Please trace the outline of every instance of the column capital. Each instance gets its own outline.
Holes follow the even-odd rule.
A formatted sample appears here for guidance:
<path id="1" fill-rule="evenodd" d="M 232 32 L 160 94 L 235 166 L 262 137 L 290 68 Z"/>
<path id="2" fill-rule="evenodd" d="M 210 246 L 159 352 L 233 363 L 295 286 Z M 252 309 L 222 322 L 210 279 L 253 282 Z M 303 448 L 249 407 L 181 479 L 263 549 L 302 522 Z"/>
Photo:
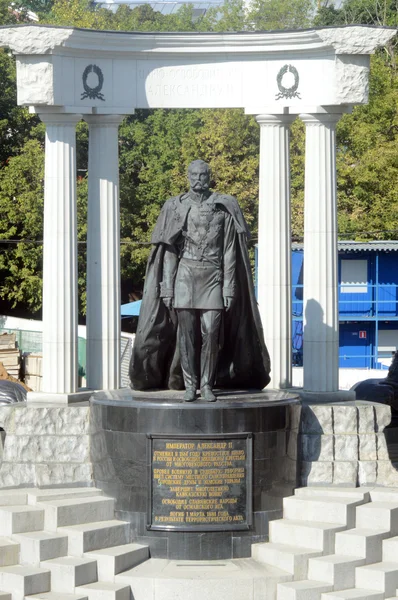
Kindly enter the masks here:
<path id="1" fill-rule="evenodd" d="M 300 113 L 299 116 L 302 121 L 307 125 L 317 125 L 315 126 L 323 125 L 325 126 L 337 124 L 343 113 L 343 112 L 339 113 Z"/>
<path id="2" fill-rule="evenodd" d="M 55 113 L 41 112 L 43 113 L 38 113 L 39 119 L 47 125 L 76 125 L 82 118 L 82 114 L 72 113 Z"/>
<path id="3" fill-rule="evenodd" d="M 119 126 L 121 122 L 122 122 L 126 115 L 116 114 L 93 114 L 89 115 L 84 115 L 83 118 L 89 125 L 100 126 Z"/>
<path id="4" fill-rule="evenodd" d="M 273 125 L 277 126 L 284 125 L 289 125 L 296 119 L 297 115 L 283 114 L 259 114 L 255 117 L 259 125 Z"/>

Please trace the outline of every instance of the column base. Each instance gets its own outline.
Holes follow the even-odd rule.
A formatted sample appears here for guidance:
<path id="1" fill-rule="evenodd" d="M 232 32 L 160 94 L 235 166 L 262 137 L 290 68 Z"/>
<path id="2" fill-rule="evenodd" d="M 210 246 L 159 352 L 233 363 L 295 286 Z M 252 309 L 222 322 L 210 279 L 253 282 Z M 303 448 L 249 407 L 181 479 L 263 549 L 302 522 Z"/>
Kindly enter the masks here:
<path id="1" fill-rule="evenodd" d="M 55 405 L 53 404 L 65 405 L 74 404 L 82 402 L 87 402 L 94 392 L 94 390 L 88 389 L 83 389 L 73 393 L 60 393 L 36 392 L 27 392 L 27 403 L 44 404 L 48 404 Z"/>
<path id="2" fill-rule="evenodd" d="M 351 390 L 340 390 L 332 392 L 319 392 L 307 391 L 302 388 L 293 387 L 283 391 L 294 393 L 299 395 L 302 401 L 306 404 L 327 403 L 343 402 L 356 401 L 356 395 L 355 391 Z"/>

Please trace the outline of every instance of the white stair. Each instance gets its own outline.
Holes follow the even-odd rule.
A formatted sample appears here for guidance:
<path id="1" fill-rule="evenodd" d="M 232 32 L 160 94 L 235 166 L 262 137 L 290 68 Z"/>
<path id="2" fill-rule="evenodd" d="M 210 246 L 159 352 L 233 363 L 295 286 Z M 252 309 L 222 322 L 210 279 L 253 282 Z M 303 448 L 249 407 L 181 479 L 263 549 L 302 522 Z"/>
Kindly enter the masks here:
<path id="1" fill-rule="evenodd" d="M 19 543 L 20 547 L 20 563 L 23 564 L 39 565 L 41 561 L 68 555 L 68 540 L 67 536 L 58 534 L 53 532 L 37 531 L 15 534 L 12 539 Z"/>
<path id="2" fill-rule="evenodd" d="M 98 582 L 95 583 L 84 585 L 79 588 L 81 592 L 86 594 L 89 600 L 131 600 L 131 589 L 129 585 L 125 585 L 107 582 Z"/>
<path id="3" fill-rule="evenodd" d="M 106 548 L 87 553 L 84 556 L 88 558 L 95 559 L 97 563 L 97 572 L 99 581 L 114 581 L 115 575 L 132 568 L 140 564 L 149 558 L 149 552 L 148 547 L 138 544 L 133 543 L 114 547 Z"/>
<path id="4" fill-rule="evenodd" d="M 24 600 L 24 596 L 35 594 L 41 592 L 50 591 L 51 583 L 51 575 L 49 570 L 45 569 L 26 566 L 16 565 L 17 566 L 5 567 L 0 568 L 0 589 L 12 593 L 12 600 Z"/>
<path id="5" fill-rule="evenodd" d="M 398 585 L 398 561 L 396 562 L 381 562 L 370 565 L 363 566 L 356 569 L 355 587 L 382 592 L 387 597 L 393 596 L 396 592 Z"/>
<path id="6" fill-rule="evenodd" d="M 52 592 L 45 592 L 29 596 L 25 596 L 25 600 L 88 600 L 88 596 L 83 593 L 70 594 L 66 593 Z M 0 599 L 1 600 L 1 596 Z"/>
<path id="7" fill-rule="evenodd" d="M 360 557 L 356 557 L 334 554 L 317 558 L 310 558 L 308 568 L 308 579 L 313 580 L 324 581 L 333 585 L 333 590 L 341 590 L 351 588 L 355 586 L 355 568 L 365 564 L 365 559 Z"/>
<path id="8" fill-rule="evenodd" d="M 51 571 L 51 590 L 55 592 L 63 592 L 74 593 L 76 587 L 97 581 L 97 564 L 95 560 L 67 556 L 46 561 L 40 564 Z"/>
<path id="9" fill-rule="evenodd" d="M 0 600 L 131 600 L 131 589 L 129 585 L 115 581 L 115 576 L 140 564 L 149 558 L 148 546 L 129 543 L 130 533 L 130 523 L 114 519 L 114 499 L 104 496 L 101 491 L 94 488 L 47 489 L 42 490 L 30 489 L 0 491 Z"/>
<path id="10" fill-rule="evenodd" d="M 335 537 L 336 533 L 346 529 L 346 525 L 338 525 L 329 523 L 298 520 L 284 519 L 274 520 L 269 523 L 270 530 L 269 537 L 271 542 L 294 545 L 310 549 L 323 551 L 325 553 L 333 553 L 335 545 Z"/>
<path id="11" fill-rule="evenodd" d="M 382 543 L 384 539 L 388 538 L 391 534 L 389 530 L 381 530 L 358 528 L 354 528 L 336 534 L 335 543 L 335 553 L 365 558 L 367 564 L 381 561 L 382 557 Z"/>
<path id="12" fill-rule="evenodd" d="M 54 501 L 60 500 L 97 497 L 98 496 L 103 496 L 102 490 L 92 487 L 88 488 L 61 488 L 39 489 L 34 488 L 26 491 L 27 503 L 31 505 L 52 500 Z"/>
<path id="13" fill-rule="evenodd" d="M 307 577 L 308 565 L 309 558 L 318 556 L 323 553 L 318 550 L 309 550 L 299 546 L 291 546 L 282 544 L 272 543 L 258 543 L 252 545 L 252 558 L 261 563 L 264 563 L 278 568 L 294 575 L 294 579 L 302 579 Z"/>
<path id="14" fill-rule="evenodd" d="M 73 556 L 83 556 L 84 553 L 96 550 L 124 544 L 128 543 L 129 537 L 130 523 L 112 519 L 112 520 L 100 522 L 81 524 L 68 527 L 63 527 L 58 529 L 58 533 L 68 535 L 68 553 Z"/>
<path id="15" fill-rule="evenodd" d="M 13 506 L 0 506 L 0 536 L 8 536 L 17 533 L 42 530 L 44 526 L 44 510 L 40 508 L 24 505 L 17 505 Z"/>
<path id="16" fill-rule="evenodd" d="M 39 505 L 45 507 L 45 521 L 44 528 L 49 531 L 56 531 L 58 528 L 113 519 L 114 515 L 114 499 L 101 496 L 97 497 L 88 497 L 45 501 Z"/>
<path id="17" fill-rule="evenodd" d="M 0 506 L 9 506 L 22 505 L 27 504 L 28 493 L 35 488 L 18 488 L 16 489 L 1 490 L 0 497 Z"/>
<path id="18" fill-rule="evenodd" d="M 9 538 L 0 538 L 0 567 L 10 566 L 18 564 L 19 560 L 19 551 L 20 549 L 19 544 L 13 541 Z"/>
<path id="19" fill-rule="evenodd" d="M 307 580 L 301 580 L 288 583 L 279 583 L 277 587 L 277 596 L 278 600 L 318 600 L 323 592 L 329 592 L 333 590 L 333 585 L 326 582 Z"/>
<path id="20" fill-rule="evenodd" d="M 282 535 L 284 540 L 293 539 L 302 550 L 304 555 L 309 550 L 302 547 L 311 545 L 319 551 L 318 556 L 308 556 L 308 570 L 305 576 L 292 582 L 278 583 L 277 600 L 325 600 L 333 600 L 330 596 L 341 594 L 341 600 L 359 600 L 369 594 L 369 600 L 382 600 L 377 597 L 378 588 L 372 588 L 357 581 L 357 573 L 369 563 L 381 559 L 383 540 L 392 535 L 386 522 L 394 520 L 394 506 L 390 504 L 376 509 L 377 515 L 371 526 L 365 527 L 364 522 L 367 509 L 374 504 L 371 500 L 371 491 L 367 490 L 330 488 L 326 489 L 305 488 L 301 490 L 296 490 L 295 496 L 284 500 L 284 518 L 279 525 L 277 520 L 270 525 L 270 538 L 273 543 L 275 538 Z M 296 525 L 301 520 L 305 521 L 310 536 L 305 536 L 305 529 Z M 357 517 L 362 510 L 361 520 Z M 341 527 L 336 530 L 336 523 Z"/>
<path id="21" fill-rule="evenodd" d="M 358 528 L 362 528 L 382 530 L 388 530 L 392 536 L 398 534 L 398 503 L 376 501 L 363 506 L 358 507 L 357 512 L 357 518 L 356 525 Z"/>
<path id="22" fill-rule="evenodd" d="M 382 550 L 382 560 L 388 562 L 398 562 L 398 537 L 391 537 L 383 541 Z"/>
<path id="23" fill-rule="evenodd" d="M 344 590 L 331 592 L 322 594 L 321 600 L 383 600 L 385 596 L 381 593 L 368 590 L 362 589 L 353 588 Z"/>
<path id="24" fill-rule="evenodd" d="M 336 525 L 344 525 L 350 528 L 355 527 L 355 521 L 356 507 L 366 501 L 362 498 L 352 498 L 341 496 L 320 496 L 315 495 L 307 497 L 296 496 L 285 498 L 283 502 L 283 510 L 284 518 L 296 520 L 312 521 L 332 523 Z"/>

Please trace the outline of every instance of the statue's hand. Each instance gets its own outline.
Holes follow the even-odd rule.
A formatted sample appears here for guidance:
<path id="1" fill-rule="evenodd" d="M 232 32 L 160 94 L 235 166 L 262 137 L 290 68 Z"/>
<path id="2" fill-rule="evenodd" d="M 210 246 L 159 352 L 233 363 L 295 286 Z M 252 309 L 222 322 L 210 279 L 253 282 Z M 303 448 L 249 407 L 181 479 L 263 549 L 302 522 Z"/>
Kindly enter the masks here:
<path id="1" fill-rule="evenodd" d="M 234 298 L 225 296 L 223 299 L 224 303 L 224 306 L 227 311 L 231 308 L 232 303 L 233 299 Z"/>
<path id="2" fill-rule="evenodd" d="M 164 304 L 169 310 L 172 309 L 172 298 L 170 297 L 165 297 L 163 298 L 162 299 Z"/>

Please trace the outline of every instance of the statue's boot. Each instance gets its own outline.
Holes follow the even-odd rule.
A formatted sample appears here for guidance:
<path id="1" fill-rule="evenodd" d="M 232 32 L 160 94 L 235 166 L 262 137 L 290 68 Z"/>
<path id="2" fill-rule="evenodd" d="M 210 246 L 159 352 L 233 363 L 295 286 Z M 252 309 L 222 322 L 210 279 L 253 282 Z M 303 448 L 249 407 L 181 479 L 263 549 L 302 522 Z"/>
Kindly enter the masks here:
<path id="1" fill-rule="evenodd" d="M 204 400 L 208 402 L 214 402 L 216 401 L 216 397 L 213 392 L 210 386 L 206 385 L 201 388 L 201 395 Z"/>
<path id="2" fill-rule="evenodd" d="M 190 402 L 195 401 L 196 397 L 196 388 L 194 388 L 188 387 L 185 392 L 184 397 L 184 401 L 186 402 Z"/>

